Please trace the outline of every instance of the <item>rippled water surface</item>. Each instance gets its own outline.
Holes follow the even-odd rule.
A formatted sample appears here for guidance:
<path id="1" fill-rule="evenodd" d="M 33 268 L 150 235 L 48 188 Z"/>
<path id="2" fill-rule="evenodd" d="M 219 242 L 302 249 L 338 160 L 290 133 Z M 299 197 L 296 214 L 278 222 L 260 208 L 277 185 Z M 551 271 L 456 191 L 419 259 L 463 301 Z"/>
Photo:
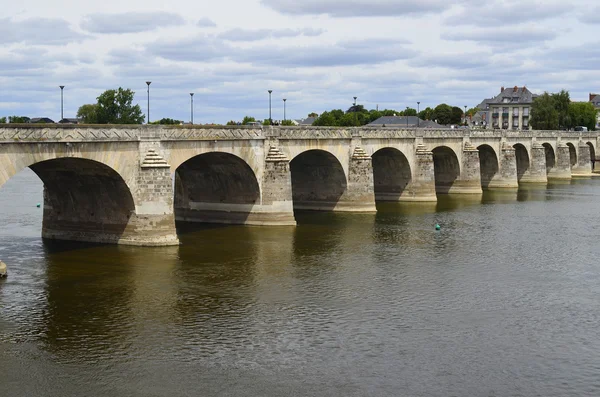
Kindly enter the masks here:
<path id="1" fill-rule="evenodd" d="M 9 265 L 9 279 L 0 282 L 0 395 L 17 396 L 410 396 L 600 396 L 600 178 L 465 199 L 444 198 L 436 205 L 381 205 L 376 215 L 300 214 L 298 228 L 218 227 L 180 227 L 182 246 L 165 248 L 140 248 L 42 242 L 41 237 L 41 185 L 34 174 L 26 170 L 0 188 L 0 258 Z"/>

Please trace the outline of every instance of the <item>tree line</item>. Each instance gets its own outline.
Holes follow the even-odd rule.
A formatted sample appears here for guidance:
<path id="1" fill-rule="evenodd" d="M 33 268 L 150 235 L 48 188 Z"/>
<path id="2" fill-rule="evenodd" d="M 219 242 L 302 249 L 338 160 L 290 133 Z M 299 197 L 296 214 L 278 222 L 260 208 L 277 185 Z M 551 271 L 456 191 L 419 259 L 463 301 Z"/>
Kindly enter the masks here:
<path id="1" fill-rule="evenodd" d="M 370 123 L 384 116 L 417 116 L 423 120 L 432 120 L 442 125 L 455 124 L 461 124 L 464 120 L 464 111 L 456 106 L 453 107 L 444 103 L 439 105 L 434 108 L 428 107 L 418 113 L 416 109 L 408 107 L 404 110 L 400 111 L 390 109 L 380 110 L 373 109 L 369 110 L 365 109 L 363 105 L 353 105 L 348 110 L 336 109 L 330 111 L 326 111 L 316 118 L 312 125 L 319 126 L 338 126 L 343 127 L 362 126 Z"/>
<path id="2" fill-rule="evenodd" d="M 585 126 L 591 131 L 596 129 L 596 117 L 597 112 L 592 103 L 588 102 L 571 102 L 569 91 L 562 90 L 557 93 L 545 93 L 534 99 L 531 109 L 530 123 L 535 130 L 557 130 L 562 129 L 569 130 L 577 126 Z"/>

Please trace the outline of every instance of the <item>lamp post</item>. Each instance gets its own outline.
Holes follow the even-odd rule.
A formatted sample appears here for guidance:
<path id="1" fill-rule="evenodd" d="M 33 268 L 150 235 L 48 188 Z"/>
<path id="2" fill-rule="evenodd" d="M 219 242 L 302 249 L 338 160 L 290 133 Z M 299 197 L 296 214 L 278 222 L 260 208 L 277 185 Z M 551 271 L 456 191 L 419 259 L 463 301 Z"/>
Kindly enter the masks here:
<path id="1" fill-rule="evenodd" d="M 151 123 L 150 122 L 149 111 L 150 104 L 149 106 L 149 89 L 151 82 L 152 81 L 146 81 L 147 87 L 147 124 Z"/>
<path id="2" fill-rule="evenodd" d="M 409 107 L 407 105 L 405 115 L 406 123 L 407 129 L 408 127 L 408 111 Z"/>
<path id="3" fill-rule="evenodd" d="M 464 115 L 464 123 L 466 126 L 467 122 L 467 105 L 464 105 L 465 110 Z"/>
<path id="4" fill-rule="evenodd" d="M 357 97 L 356 96 L 352 97 L 354 98 L 354 102 L 353 105 L 356 106 Z"/>
<path id="5" fill-rule="evenodd" d="M 61 122 L 64 118 L 63 113 L 63 90 L 65 86 L 64 85 L 60 85 L 61 93 Z"/>
<path id="6" fill-rule="evenodd" d="M 190 93 L 191 103 L 191 123 L 193 126 L 193 99 L 194 93 Z"/>
<path id="7" fill-rule="evenodd" d="M 283 120 L 286 121 L 286 100 L 288 99 L 284 98 L 283 97 L 284 111 L 284 116 Z"/>
<path id="8" fill-rule="evenodd" d="M 271 104 L 271 95 L 273 90 L 268 90 L 269 96 L 269 124 L 272 125 L 272 116 L 271 109 L 272 111 Z"/>
<path id="9" fill-rule="evenodd" d="M 418 109 L 417 108 L 418 128 L 420 125 L 420 115 L 419 117 L 420 109 L 420 101 L 417 101 Z"/>

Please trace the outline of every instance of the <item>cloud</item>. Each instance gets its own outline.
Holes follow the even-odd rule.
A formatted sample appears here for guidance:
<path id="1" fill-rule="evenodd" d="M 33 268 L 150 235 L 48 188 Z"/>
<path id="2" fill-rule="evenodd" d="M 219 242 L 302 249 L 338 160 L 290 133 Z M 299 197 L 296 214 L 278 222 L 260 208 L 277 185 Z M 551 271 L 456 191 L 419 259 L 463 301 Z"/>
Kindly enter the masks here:
<path id="1" fill-rule="evenodd" d="M 308 28 L 298 29 L 271 29 L 249 30 L 239 28 L 235 28 L 221 33 L 217 36 L 218 38 L 230 41 L 255 41 L 272 38 L 276 39 L 302 36 L 311 37 L 319 36 L 325 32 L 323 29 Z"/>
<path id="2" fill-rule="evenodd" d="M 87 15 L 81 25 L 82 29 L 86 30 L 93 33 L 108 34 L 135 33 L 150 31 L 160 28 L 184 24 L 184 20 L 179 14 L 159 11 L 153 12 L 130 12 L 115 14 L 103 13 L 99 13 Z"/>
<path id="3" fill-rule="evenodd" d="M 8 18 L 0 18 L 0 44 L 22 43 L 32 45 L 63 45 L 85 39 L 87 36 L 78 32 L 74 31 L 66 20 L 57 18 L 32 18 L 20 21 L 16 21 Z"/>
<path id="4" fill-rule="evenodd" d="M 475 28 L 446 30 L 442 35 L 443 39 L 454 41 L 472 41 L 481 44 L 486 44 L 493 47 L 502 47 L 507 49 L 520 48 L 525 48 L 530 44 L 548 41 L 555 39 L 562 33 L 559 29 L 548 29 L 545 27 L 536 27 L 527 25 L 525 26 L 510 26 L 493 28 Z"/>
<path id="5" fill-rule="evenodd" d="M 198 20 L 197 25 L 197 26 L 202 27 L 215 27 L 217 26 L 215 22 L 210 19 L 206 17 L 205 17 Z"/>
<path id="6" fill-rule="evenodd" d="M 346 0 L 342 2 L 335 0 L 262 0 L 262 4 L 279 12 L 284 14 L 301 15 L 318 15 L 325 14 L 334 17 L 381 17 L 409 15 L 438 12 L 448 9 L 452 6 L 452 2 L 443 0 Z"/>
<path id="7" fill-rule="evenodd" d="M 497 1 L 491 0 L 486 2 L 475 4 L 468 3 L 462 6 L 461 11 L 445 18 L 444 23 L 451 25 L 471 25 L 487 27 L 504 25 L 509 26 L 530 22 L 539 22 L 543 20 L 554 18 L 559 18 L 564 19 L 573 9 L 572 4 L 563 1 L 551 0 L 517 0 Z M 535 10 L 533 13 L 526 10 Z"/>

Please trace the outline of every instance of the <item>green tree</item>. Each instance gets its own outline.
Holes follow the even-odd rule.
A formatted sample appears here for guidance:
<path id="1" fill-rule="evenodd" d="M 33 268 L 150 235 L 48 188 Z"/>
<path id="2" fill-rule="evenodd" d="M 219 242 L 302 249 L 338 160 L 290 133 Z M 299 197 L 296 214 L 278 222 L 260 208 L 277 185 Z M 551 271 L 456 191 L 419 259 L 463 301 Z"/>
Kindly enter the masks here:
<path id="1" fill-rule="evenodd" d="M 150 123 L 148 124 L 161 125 L 179 125 L 183 123 L 181 120 L 177 120 L 169 118 L 163 118 L 159 120 Z"/>
<path id="2" fill-rule="evenodd" d="M 254 117 L 246 116 L 245 116 L 242 121 L 242 125 L 247 125 L 251 122 L 256 122 L 256 119 Z"/>
<path id="3" fill-rule="evenodd" d="M 7 118 L 4 116 L 5 117 L 0 117 L 0 123 L 4 124 L 5 123 L 7 122 Z"/>
<path id="4" fill-rule="evenodd" d="M 423 120 L 432 120 L 433 113 L 434 111 L 431 107 L 427 107 L 427 108 L 423 110 L 418 113 L 419 118 Z"/>
<path id="5" fill-rule="evenodd" d="M 567 127 L 570 128 L 577 126 L 583 126 L 587 127 L 589 131 L 595 130 L 596 122 L 596 110 L 592 104 L 588 102 L 571 102 L 569 105 L 569 119 L 572 124 Z"/>
<path id="6" fill-rule="evenodd" d="M 292 126 L 294 125 L 292 121 L 293 120 L 286 119 L 281 122 L 281 126 Z"/>
<path id="7" fill-rule="evenodd" d="M 551 94 L 554 101 L 554 106 L 558 113 L 558 128 L 571 128 L 572 124 L 569 113 L 570 97 L 569 91 L 562 90 L 558 93 Z"/>
<path id="8" fill-rule="evenodd" d="M 336 119 L 336 116 L 335 111 L 330 111 L 332 112 L 325 111 L 318 117 L 317 117 L 313 123 L 314 126 L 339 126 L 339 122 L 337 117 Z"/>
<path id="9" fill-rule="evenodd" d="M 546 92 L 534 100 L 531 107 L 530 118 L 530 123 L 534 129 L 543 130 L 554 130 L 559 128 L 559 113 L 556 108 L 555 97 Z"/>
<path id="10" fill-rule="evenodd" d="M 464 113 L 462 109 L 456 106 L 454 106 L 453 108 L 452 106 L 452 111 L 451 124 L 460 124 L 464 122 Z"/>
<path id="11" fill-rule="evenodd" d="M 479 108 L 475 107 L 468 109 L 466 115 L 467 113 L 467 117 L 470 118 L 474 117 L 480 110 Z"/>
<path id="12" fill-rule="evenodd" d="M 231 120 L 227 122 L 226 125 L 230 125 L 228 126 L 234 125 L 238 125 L 238 122 L 234 121 L 235 120 Z"/>
<path id="13" fill-rule="evenodd" d="M 313 112 L 309 114 L 308 113 L 308 117 L 312 117 L 317 118 L 319 115 L 317 113 Z"/>
<path id="14" fill-rule="evenodd" d="M 132 105 L 134 94 L 133 90 L 119 88 L 116 90 L 107 90 L 98 97 L 97 107 L 96 111 L 97 117 L 98 124 L 142 124 L 145 118 L 139 105 Z"/>
<path id="15" fill-rule="evenodd" d="M 445 104 L 440 104 L 433 110 L 432 115 L 432 119 L 438 123 L 444 125 L 448 124 L 452 124 L 452 109 L 449 105 Z"/>
<path id="16" fill-rule="evenodd" d="M 23 116 L 9 116 L 8 121 L 8 123 L 28 123 L 30 119 L 29 117 Z"/>
<path id="17" fill-rule="evenodd" d="M 410 107 L 403 111 L 403 115 L 406 116 L 417 116 L 417 110 Z"/>
<path id="18" fill-rule="evenodd" d="M 97 111 L 97 104 L 85 104 L 80 106 L 77 112 L 77 118 L 80 118 L 84 124 L 98 124 Z"/>

